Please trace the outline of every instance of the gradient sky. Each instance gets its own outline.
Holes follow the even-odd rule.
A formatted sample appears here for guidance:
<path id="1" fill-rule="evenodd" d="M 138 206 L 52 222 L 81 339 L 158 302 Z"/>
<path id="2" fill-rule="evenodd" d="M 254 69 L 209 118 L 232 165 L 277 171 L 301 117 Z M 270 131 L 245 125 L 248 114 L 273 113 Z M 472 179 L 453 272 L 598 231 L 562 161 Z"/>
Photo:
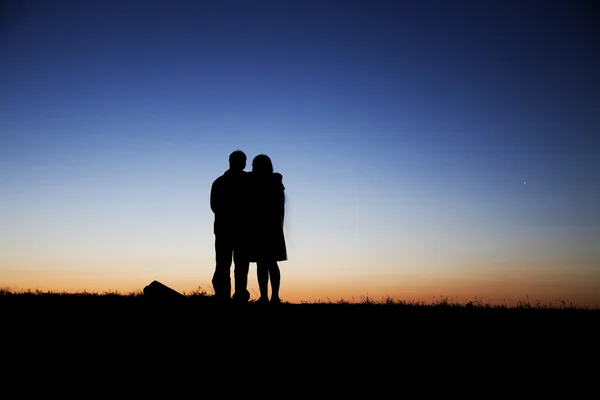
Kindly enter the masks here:
<path id="1" fill-rule="evenodd" d="M 268 153 L 287 188 L 286 234 L 290 259 L 282 263 L 281 298 L 290 302 L 383 299 L 430 302 L 445 297 L 458 301 L 480 300 L 495 303 L 567 301 L 579 305 L 600 306 L 600 55 L 598 7 L 592 2 L 566 1 L 145 1 L 2 1 L 0 33 L 0 287 L 62 291 L 138 291 L 155 279 L 181 292 L 212 291 L 210 283 L 214 267 L 213 215 L 209 207 L 210 184 L 227 169 L 229 152 L 240 148 L 250 157 Z M 248 280 L 252 298 L 259 297 L 254 263 Z"/>

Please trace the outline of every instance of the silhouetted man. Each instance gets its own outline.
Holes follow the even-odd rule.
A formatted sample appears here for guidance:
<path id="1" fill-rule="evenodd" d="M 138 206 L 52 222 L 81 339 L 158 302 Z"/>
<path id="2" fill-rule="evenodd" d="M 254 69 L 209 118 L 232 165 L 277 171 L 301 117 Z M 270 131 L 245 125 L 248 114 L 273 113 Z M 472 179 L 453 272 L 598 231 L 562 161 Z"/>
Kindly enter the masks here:
<path id="1" fill-rule="evenodd" d="M 226 302 L 231 298 L 231 276 L 230 272 L 233 259 L 234 265 L 235 290 L 233 296 L 234 300 L 244 303 L 248 301 L 250 296 L 247 287 L 249 264 L 247 249 L 247 200 L 249 185 L 249 174 L 244 171 L 247 159 L 244 152 L 237 150 L 229 155 L 229 169 L 214 181 L 211 188 L 210 205 L 215 216 L 214 225 L 216 260 L 216 266 L 212 281 L 215 297 L 219 300 Z"/>

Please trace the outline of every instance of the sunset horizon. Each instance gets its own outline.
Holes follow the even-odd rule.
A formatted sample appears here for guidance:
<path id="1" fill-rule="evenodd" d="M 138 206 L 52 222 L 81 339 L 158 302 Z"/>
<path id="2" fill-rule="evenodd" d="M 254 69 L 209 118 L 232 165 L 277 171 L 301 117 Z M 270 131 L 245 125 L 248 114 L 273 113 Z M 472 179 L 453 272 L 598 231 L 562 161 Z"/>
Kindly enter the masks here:
<path id="1" fill-rule="evenodd" d="M 600 84 L 598 48 L 598 9 L 588 2 L 416 1 L 312 0 L 297 2 L 223 0 L 135 2 L 10 0 L 2 3 L 0 51 L 0 288 L 62 292 L 137 292 L 155 279 L 181 293 L 211 292 L 215 261 L 214 215 L 209 205 L 211 184 L 229 168 L 228 157 L 235 150 L 246 152 L 248 172 L 255 155 L 268 154 L 285 187 L 285 237 L 288 259 L 280 262 L 282 300 L 290 302 L 385 300 L 434 302 L 442 298 L 502 305 L 523 302 L 600 307 Z M 255 262 L 247 276 L 251 300 L 259 297 Z"/>
<path id="2" fill-rule="evenodd" d="M 472 278 L 450 280 L 440 284 L 441 279 L 433 279 L 426 277 L 407 279 L 403 284 L 391 283 L 387 279 L 375 280 L 371 279 L 367 285 L 363 283 L 369 279 L 363 278 L 362 284 L 340 276 L 337 285 L 310 279 L 294 279 L 291 283 L 282 286 L 282 300 L 289 303 L 362 303 L 366 301 L 381 303 L 389 301 L 413 304 L 434 304 L 445 301 L 455 304 L 465 304 L 470 303 L 482 305 L 515 307 L 521 305 L 552 307 L 574 306 L 583 308 L 600 309 L 600 297 L 597 292 L 597 283 L 578 281 L 564 274 L 561 278 L 562 285 L 557 285 L 550 279 L 532 278 L 525 280 L 507 277 L 482 279 Z M 157 281 L 184 295 L 201 294 L 212 296 L 214 292 L 209 279 L 195 281 L 164 275 L 148 276 L 145 282 L 119 283 L 115 282 L 104 283 L 100 280 L 90 280 L 89 284 L 55 282 L 51 279 L 43 280 L 49 283 L 35 284 L 26 282 L 21 285 L 7 285 L 1 288 L 15 293 L 38 292 L 75 294 L 79 293 L 132 295 L 143 294 L 144 288 L 152 282 Z M 251 266 L 248 288 L 253 302 L 260 296 L 255 275 L 255 267 Z"/>

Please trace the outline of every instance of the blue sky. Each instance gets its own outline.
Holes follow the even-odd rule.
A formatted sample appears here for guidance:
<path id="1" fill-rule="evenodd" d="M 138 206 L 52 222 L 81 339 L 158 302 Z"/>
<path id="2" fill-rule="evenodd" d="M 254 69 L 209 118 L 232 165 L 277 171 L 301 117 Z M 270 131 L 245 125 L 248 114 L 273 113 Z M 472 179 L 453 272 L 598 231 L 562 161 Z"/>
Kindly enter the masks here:
<path id="1" fill-rule="evenodd" d="M 365 296 L 429 299 L 441 295 L 462 298 L 566 300 L 599 305 L 600 169 L 598 158 L 600 79 L 595 6 L 585 2 L 373 1 L 217 1 L 212 2 L 154 1 L 11 1 L 3 3 L 0 83 L 0 286 L 61 290 L 138 290 L 155 278 L 183 292 L 209 286 L 214 265 L 212 219 L 208 199 L 211 182 L 226 169 L 229 152 L 242 148 L 250 158 L 266 152 L 284 177 L 288 198 L 286 229 L 290 259 L 282 264 L 282 298 L 294 301 Z M 255 287 L 254 267 L 250 273 L 250 287 Z"/>

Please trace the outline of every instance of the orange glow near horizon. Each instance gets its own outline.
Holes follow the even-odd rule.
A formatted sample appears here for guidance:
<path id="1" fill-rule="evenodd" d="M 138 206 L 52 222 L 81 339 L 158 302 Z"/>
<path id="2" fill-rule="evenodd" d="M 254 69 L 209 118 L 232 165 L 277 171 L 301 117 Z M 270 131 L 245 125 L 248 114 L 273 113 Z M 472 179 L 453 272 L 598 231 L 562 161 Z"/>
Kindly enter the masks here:
<path id="1" fill-rule="evenodd" d="M 366 277 L 330 277 L 326 280 L 322 280 L 299 277 L 286 277 L 286 270 L 282 268 L 281 297 L 291 303 L 345 302 L 360 303 L 368 299 L 376 303 L 388 300 L 430 304 L 446 299 L 452 303 L 463 304 L 470 302 L 484 304 L 514 306 L 520 303 L 561 306 L 562 302 L 580 307 L 600 308 L 600 295 L 597 290 L 598 282 L 559 276 L 539 278 L 493 278 L 465 279 L 416 277 L 403 280 L 380 278 L 370 280 Z M 38 274 L 23 274 L 11 277 L 3 275 L 2 282 L 12 281 L 13 285 L 0 285 L 4 289 L 15 291 L 38 290 L 44 292 L 87 293 L 118 293 L 125 294 L 141 292 L 146 284 L 157 280 L 181 293 L 188 294 L 198 291 L 211 295 L 210 275 L 203 278 L 196 276 L 156 275 L 145 273 L 138 277 L 126 276 L 104 276 L 100 273 L 83 277 L 76 274 L 64 276 L 40 273 Z M 252 299 L 258 298 L 258 288 L 255 277 L 251 268 L 248 287 Z"/>

